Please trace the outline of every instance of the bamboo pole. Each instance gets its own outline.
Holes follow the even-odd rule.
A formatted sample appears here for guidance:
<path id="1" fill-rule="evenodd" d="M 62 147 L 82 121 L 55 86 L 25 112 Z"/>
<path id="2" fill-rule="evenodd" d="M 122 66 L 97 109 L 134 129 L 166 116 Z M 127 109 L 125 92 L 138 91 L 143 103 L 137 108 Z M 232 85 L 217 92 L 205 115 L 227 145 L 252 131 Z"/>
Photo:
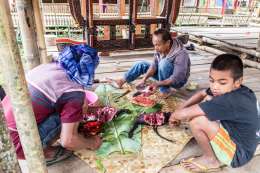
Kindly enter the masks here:
<path id="1" fill-rule="evenodd" d="M 206 46 L 201 46 L 195 43 L 193 43 L 195 46 L 195 48 L 205 51 L 212 53 L 216 55 L 218 55 L 226 53 L 226 52 L 210 47 Z M 255 68 L 260 69 L 260 63 L 258 62 L 253 61 L 248 59 L 241 58 L 244 64 L 250 67 L 251 67 Z"/>
<path id="2" fill-rule="evenodd" d="M 211 44 L 214 44 L 226 47 L 231 49 L 234 50 L 241 52 L 243 52 L 256 57 L 260 58 L 260 52 L 255 51 L 257 50 L 243 48 L 235 46 L 230 45 L 226 43 L 219 41 L 204 37 L 202 39 L 203 42 Z"/>
<path id="3" fill-rule="evenodd" d="M 256 49 L 259 54 L 260 54 L 260 34 L 259 32 L 259 36 Z"/>
<path id="4" fill-rule="evenodd" d="M 32 2 L 35 19 L 36 28 L 37 40 L 38 45 L 39 49 L 41 63 L 49 63 L 50 61 L 50 60 L 47 56 L 47 52 L 45 40 L 44 35 L 44 26 L 42 21 L 43 17 L 42 18 L 41 11 L 39 1 L 40 0 L 33 0 Z"/>
<path id="5" fill-rule="evenodd" d="M 19 135 L 24 153 L 28 164 L 28 168 L 31 173 L 47 173 L 47 169 L 45 163 L 42 148 L 34 115 L 32 108 L 31 100 L 29 94 L 22 65 L 21 58 L 16 40 L 13 23 L 11 17 L 10 8 L 7 0 L 0 0 L 0 61 L 0 67 L 2 71 L 4 78 L 4 83 L 7 87 L 8 95 L 10 98 L 16 124 Z"/>
<path id="6" fill-rule="evenodd" d="M 38 48 L 37 43 L 35 28 L 35 19 L 33 11 L 32 0 L 16 0 L 16 5 L 19 23 L 19 25 L 21 32 L 22 42 L 24 51 L 24 55 L 26 62 L 26 70 L 32 69 L 40 64 L 40 57 Z"/>
<path id="7" fill-rule="evenodd" d="M 9 173 L 21 173 L 21 171 L 16 157 L 15 150 L 10 138 L 9 132 L 5 123 L 5 119 L 4 116 L 3 111 L 4 110 L 0 109 L 0 149 L 0 172 Z"/>

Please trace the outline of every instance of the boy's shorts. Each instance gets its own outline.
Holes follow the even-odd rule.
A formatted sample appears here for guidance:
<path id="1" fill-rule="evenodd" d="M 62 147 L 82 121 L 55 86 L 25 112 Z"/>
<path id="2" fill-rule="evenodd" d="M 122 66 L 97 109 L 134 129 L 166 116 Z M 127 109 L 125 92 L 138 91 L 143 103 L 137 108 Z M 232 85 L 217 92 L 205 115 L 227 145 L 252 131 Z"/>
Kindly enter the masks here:
<path id="1" fill-rule="evenodd" d="M 230 166 L 236 151 L 236 144 L 233 142 L 228 133 L 220 123 L 220 127 L 217 134 L 216 135 L 213 139 L 211 139 L 210 143 L 215 154 L 219 161 L 224 164 L 228 166 Z"/>

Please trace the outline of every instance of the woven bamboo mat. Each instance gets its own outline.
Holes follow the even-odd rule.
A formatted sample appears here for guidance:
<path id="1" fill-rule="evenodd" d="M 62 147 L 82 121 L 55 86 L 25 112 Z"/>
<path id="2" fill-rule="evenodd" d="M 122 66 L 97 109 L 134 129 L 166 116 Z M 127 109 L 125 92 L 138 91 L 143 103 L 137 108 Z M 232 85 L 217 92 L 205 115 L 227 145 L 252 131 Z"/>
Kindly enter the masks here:
<path id="1" fill-rule="evenodd" d="M 158 128 L 159 133 L 166 138 L 175 140 L 177 142 L 173 143 L 169 142 L 161 138 L 154 132 L 152 128 L 148 127 L 144 127 L 142 130 L 142 147 L 140 152 L 138 153 L 123 155 L 117 154 L 119 153 L 114 153 L 105 158 L 101 160 L 95 156 L 95 152 L 87 150 L 82 150 L 74 152 L 78 157 L 84 161 L 99 173 L 103 172 L 110 173 L 157 173 L 160 169 L 166 165 L 176 157 L 182 150 L 192 137 L 190 133 L 185 126 L 182 126 L 174 128 L 169 128 L 168 126 L 164 126 Z M 178 104 L 182 101 L 174 97 L 171 97 L 167 99 L 160 100 L 160 102 L 163 106 L 161 111 L 171 111 L 175 110 L 177 104 Z M 155 93 L 155 98 L 159 98 L 156 95 Z M 101 167 L 106 169 L 100 169 Z M 102 163 L 102 166 L 99 164 Z"/>
<path id="2" fill-rule="evenodd" d="M 160 127 L 159 130 L 160 134 L 170 139 L 176 140 L 176 143 L 171 143 L 164 140 L 155 134 L 153 130 L 147 127 L 143 128 L 142 133 L 142 148 L 140 152 L 135 154 L 122 155 L 115 153 L 102 160 L 103 167 L 104 167 L 107 173 L 156 173 L 165 166 L 177 156 L 188 142 L 191 138 L 191 134 L 184 129 L 185 128 L 180 127 L 172 129 L 166 126 L 164 127 Z M 82 150 L 74 152 L 78 157 L 84 161 L 99 173 L 103 172 L 105 171 L 101 171 L 97 163 L 98 158 L 96 157 L 95 152 L 87 150 Z"/>

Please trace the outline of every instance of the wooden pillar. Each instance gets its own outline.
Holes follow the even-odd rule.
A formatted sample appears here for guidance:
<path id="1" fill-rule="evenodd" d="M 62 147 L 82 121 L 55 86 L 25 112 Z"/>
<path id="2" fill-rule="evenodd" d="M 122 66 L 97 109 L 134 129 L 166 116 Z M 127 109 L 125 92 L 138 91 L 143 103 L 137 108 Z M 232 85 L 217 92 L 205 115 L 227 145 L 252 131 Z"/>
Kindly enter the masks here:
<path id="1" fill-rule="evenodd" d="M 111 35 L 110 31 L 111 33 L 110 28 L 109 26 L 104 26 L 104 32 L 103 30 L 104 34 L 104 40 L 110 40 L 110 33 Z M 105 13 L 104 9 L 103 8 L 103 4 L 104 6 L 103 1 L 104 0 L 99 0 L 99 13 L 102 14 L 100 13 Z"/>
<path id="2" fill-rule="evenodd" d="M 233 9 L 234 9 L 234 13 L 236 13 L 238 5 L 238 0 L 234 0 Z"/>
<path id="3" fill-rule="evenodd" d="M 259 32 L 259 36 L 257 44 L 257 48 L 256 49 L 259 54 L 260 52 L 260 34 Z"/>
<path id="4" fill-rule="evenodd" d="M 83 27 L 83 39 L 87 40 L 86 41 L 86 44 L 90 45 L 89 44 L 90 40 L 89 39 L 89 30 L 88 30 L 89 28 L 88 23 L 89 25 L 88 19 L 88 15 L 86 14 L 89 14 L 88 7 L 88 0 L 81 0 L 81 14 L 83 17 L 85 21 L 85 23 Z"/>
<path id="5" fill-rule="evenodd" d="M 126 9 L 125 0 L 117 0 L 119 9 L 119 15 L 122 16 L 120 17 L 125 16 Z"/>
<path id="6" fill-rule="evenodd" d="M 200 0 L 196 0 L 196 13 L 200 12 L 199 11 Z"/>
<path id="7" fill-rule="evenodd" d="M 150 0 L 150 4 L 151 16 L 154 17 L 158 15 L 159 9 L 159 1 L 157 0 Z M 152 33 L 156 30 L 157 26 L 156 24 L 152 24 L 151 27 L 151 33 Z"/>
<path id="8" fill-rule="evenodd" d="M 208 9 L 210 1 L 211 0 L 206 0 L 206 13 L 208 13 Z"/>
<path id="9" fill-rule="evenodd" d="M 47 173 L 47 169 L 46 167 L 39 135 L 34 115 L 32 108 L 31 100 L 29 94 L 21 60 L 21 58 L 16 40 L 14 28 L 11 17 L 8 1 L 4 0 L 0 0 L 0 61 L 0 67 L 4 77 L 4 83 L 7 88 L 7 94 L 10 98 L 17 127 L 23 150 L 28 164 L 28 168 L 31 173 Z"/>
<path id="10" fill-rule="evenodd" d="M 223 0 L 222 3 L 222 8 L 221 12 L 222 16 L 224 16 L 227 2 L 227 0 Z"/>
<path id="11" fill-rule="evenodd" d="M 119 15 L 121 19 L 124 15 L 125 17 L 126 7 L 125 0 L 117 0 L 117 5 L 119 9 Z M 123 38 L 124 38 L 124 34 L 128 32 L 126 30 L 126 26 L 121 26 L 123 25 L 119 26 L 120 28 L 121 33 L 122 37 Z M 129 15 L 131 15 L 130 13 Z"/>
<path id="12" fill-rule="evenodd" d="M 7 128 L 6 123 L 4 116 L 4 114 L 2 108 L 0 108 L 0 148 L 0 172 L 9 173 L 21 173 L 21 172 L 16 156 L 14 147 L 10 138 L 9 131 Z"/>
<path id="13" fill-rule="evenodd" d="M 22 42 L 24 51 L 24 55 L 25 59 L 27 62 L 26 66 L 26 70 L 32 69 L 40 64 L 40 56 L 37 44 L 37 39 L 35 29 L 35 19 L 33 9 L 32 0 L 16 0 L 16 5 L 19 22 L 19 27 L 21 31 Z"/>
<path id="14" fill-rule="evenodd" d="M 93 12 L 94 14 L 93 7 L 93 0 L 88 0 L 86 5 L 88 5 L 88 13 L 89 11 L 88 18 L 89 34 L 89 44 L 92 48 L 94 45 L 94 43 L 96 39 L 96 35 L 93 21 Z"/>
<path id="15" fill-rule="evenodd" d="M 45 33 L 43 23 L 43 18 L 41 14 L 40 4 L 39 0 L 32 0 L 33 4 L 33 9 L 35 18 L 36 26 L 37 41 L 39 49 L 41 63 L 49 63 L 50 61 L 47 56 L 47 51 L 45 41 L 44 35 Z"/>
<path id="16" fill-rule="evenodd" d="M 135 30 L 137 15 L 137 6 L 138 8 L 137 0 L 129 0 L 129 4 L 130 4 L 129 8 L 130 10 L 129 14 L 131 15 L 130 19 L 131 23 L 129 27 L 129 31 L 130 45 L 130 49 L 135 49 Z"/>
<path id="17" fill-rule="evenodd" d="M 171 9 L 170 12 L 171 13 L 169 18 L 169 22 L 170 24 L 174 24 L 176 21 L 178 16 L 181 3 L 181 0 L 174 0 L 172 3 Z"/>

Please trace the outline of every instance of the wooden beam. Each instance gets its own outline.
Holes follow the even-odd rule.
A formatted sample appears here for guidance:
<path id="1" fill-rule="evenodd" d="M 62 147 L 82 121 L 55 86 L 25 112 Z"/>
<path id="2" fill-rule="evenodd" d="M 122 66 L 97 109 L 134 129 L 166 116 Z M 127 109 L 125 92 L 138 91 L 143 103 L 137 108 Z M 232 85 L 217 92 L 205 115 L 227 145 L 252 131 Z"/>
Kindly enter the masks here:
<path id="1" fill-rule="evenodd" d="M 45 160 L 43 155 L 42 146 L 40 139 L 36 122 L 32 107 L 31 99 L 28 91 L 27 84 L 25 80 L 25 76 L 22 64 L 18 46 L 16 40 L 14 28 L 12 21 L 10 9 L 8 1 L 4 0 L 0 0 L 0 62 L 0 67 L 2 71 L 4 78 L 4 83 L 7 88 L 7 94 L 10 99 L 17 128 L 22 146 L 28 166 L 29 172 L 34 173 L 47 173 L 47 168 L 45 164 Z M 30 18 L 29 20 L 27 24 L 30 24 Z M 18 7 L 22 7 L 20 4 Z"/>
<path id="2" fill-rule="evenodd" d="M 24 57 L 26 61 L 26 70 L 32 69 L 40 64 L 40 56 L 38 47 L 37 42 L 37 38 L 35 30 L 35 18 L 33 10 L 32 0 L 16 0 L 16 5 L 19 23 L 19 27 L 21 31 L 22 42 L 24 53 Z"/>
<path id="3" fill-rule="evenodd" d="M 39 0 L 33 0 L 33 8 L 35 19 L 36 25 L 36 29 L 37 39 L 39 50 L 41 63 L 49 63 L 51 61 L 47 56 L 47 52 L 45 40 L 44 35 L 45 33 L 43 23 L 43 18 L 41 14 L 40 4 Z"/>

